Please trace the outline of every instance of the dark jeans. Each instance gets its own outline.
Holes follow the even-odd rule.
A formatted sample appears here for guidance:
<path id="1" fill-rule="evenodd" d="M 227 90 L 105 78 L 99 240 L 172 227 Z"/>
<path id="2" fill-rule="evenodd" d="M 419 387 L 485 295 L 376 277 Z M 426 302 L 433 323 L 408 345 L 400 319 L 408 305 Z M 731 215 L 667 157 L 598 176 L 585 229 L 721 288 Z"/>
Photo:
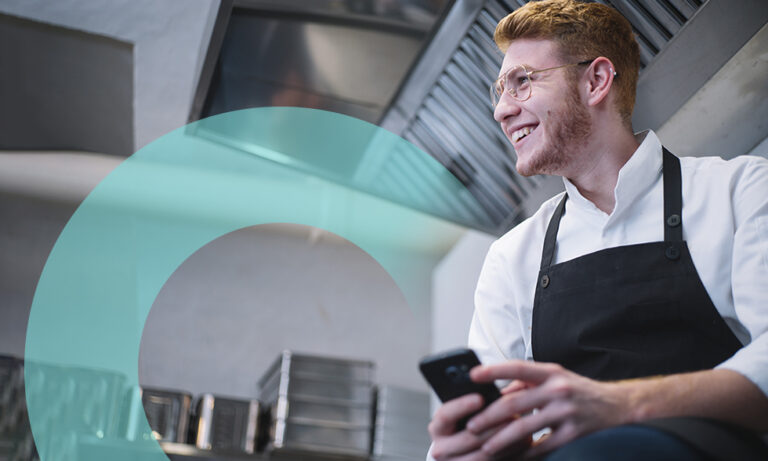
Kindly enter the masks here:
<path id="1" fill-rule="evenodd" d="M 671 435 L 653 428 L 629 425 L 612 428 L 596 432 L 578 439 L 558 449 L 542 459 L 542 461 L 689 461 L 704 461 L 708 459 L 682 441 Z"/>

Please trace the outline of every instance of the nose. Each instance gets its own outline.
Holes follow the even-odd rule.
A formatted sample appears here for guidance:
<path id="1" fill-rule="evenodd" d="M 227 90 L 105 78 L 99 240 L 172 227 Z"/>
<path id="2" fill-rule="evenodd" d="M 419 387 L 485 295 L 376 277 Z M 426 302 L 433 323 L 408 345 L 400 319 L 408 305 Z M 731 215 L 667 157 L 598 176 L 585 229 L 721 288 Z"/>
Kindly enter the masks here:
<path id="1" fill-rule="evenodd" d="M 507 118 L 518 115 L 521 110 L 519 101 L 506 92 L 504 92 L 501 96 L 494 110 L 494 118 L 498 123 L 502 123 Z"/>

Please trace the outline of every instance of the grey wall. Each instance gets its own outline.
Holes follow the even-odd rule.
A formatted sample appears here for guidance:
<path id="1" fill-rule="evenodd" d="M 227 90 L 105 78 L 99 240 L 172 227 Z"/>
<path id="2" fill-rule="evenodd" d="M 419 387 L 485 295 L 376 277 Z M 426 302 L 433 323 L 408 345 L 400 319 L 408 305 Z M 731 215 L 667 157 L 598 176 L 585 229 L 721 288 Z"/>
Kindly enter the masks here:
<path id="1" fill-rule="evenodd" d="M 75 154 L 70 152 L 36 153 L 0 152 L 0 354 L 23 356 L 27 321 L 35 289 L 47 258 L 58 236 L 82 199 L 110 172 L 120 163 L 120 159 L 112 156 Z"/>
<path id="2" fill-rule="evenodd" d="M 425 309 L 412 311 L 399 290 L 384 269 L 362 250 L 341 239 L 322 237 L 314 243 L 300 228 L 294 233 L 286 233 L 284 229 L 273 230 L 268 225 L 242 229 L 208 244 L 184 262 L 168 281 L 156 299 L 144 329 L 139 363 L 140 381 L 145 385 L 169 386 L 197 393 L 208 392 L 239 396 L 255 396 L 255 382 L 282 349 L 308 353 L 376 361 L 378 382 L 426 389 L 416 370 L 418 359 L 429 352 L 429 318 Z M 425 271 L 423 283 L 429 285 L 429 271 Z"/>
<path id="3" fill-rule="evenodd" d="M 417 360 L 430 351 L 429 291 L 431 272 L 440 255 L 411 254 L 407 263 L 413 268 L 414 284 L 424 288 L 420 294 L 421 305 L 411 309 L 387 272 L 363 251 L 338 237 L 298 226 L 293 230 L 281 227 L 260 226 L 236 231 L 205 246 L 180 266 L 157 297 L 145 326 L 139 363 L 140 380 L 143 385 L 186 390 L 195 393 L 209 392 L 246 397 L 254 395 L 256 380 L 281 350 L 290 349 L 300 352 L 372 360 L 378 365 L 377 382 L 425 390 L 416 368 Z M 56 238 L 75 209 L 75 203 L 0 192 L 0 354 L 23 356 L 26 325 L 37 281 Z"/>
<path id="4" fill-rule="evenodd" d="M 474 293 L 482 265 L 489 247 L 496 237 L 476 231 L 468 231 L 440 262 L 433 272 L 432 283 L 433 298 L 432 317 L 432 350 L 440 350 L 466 346 L 469 328 L 474 308 Z"/>
<path id="5" fill-rule="evenodd" d="M 138 149 L 160 136 L 186 123 L 203 55 L 218 5 L 219 0 L 111 0 L 107 2 L 87 0 L 1 0 L 0 12 L 108 37 L 133 45 L 134 55 L 134 94 L 133 107 L 134 147 Z"/>
<path id="6" fill-rule="evenodd" d="M 766 137 L 763 141 L 758 144 L 749 154 L 750 155 L 754 155 L 761 156 L 767 158 L 768 158 L 768 137 Z"/>
<path id="7" fill-rule="evenodd" d="M 431 316 L 432 330 L 431 351 L 439 351 L 466 346 L 470 324 L 474 308 L 474 293 L 485 256 L 491 244 L 497 237 L 475 231 L 468 231 L 439 263 L 433 272 L 432 283 L 433 300 Z M 432 393 L 431 406 L 433 412 L 439 407 L 440 403 L 436 396 Z"/>
<path id="8" fill-rule="evenodd" d="M 25 341 L 26 327 L 34 291 L 48 255 L 65 224 L 75 209 L 75 205 L 70 203 L 62 203 L 0 192 L 0 354 L 23 356 Z"/>

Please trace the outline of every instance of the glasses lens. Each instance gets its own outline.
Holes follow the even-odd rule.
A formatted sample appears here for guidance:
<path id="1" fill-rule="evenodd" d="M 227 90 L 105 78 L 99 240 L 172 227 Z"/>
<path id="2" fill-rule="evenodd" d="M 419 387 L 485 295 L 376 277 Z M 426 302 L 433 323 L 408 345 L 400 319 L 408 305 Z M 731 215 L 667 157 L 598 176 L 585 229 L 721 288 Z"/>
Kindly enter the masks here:
<path id="1" fill-rule="evenodd" d="M 523 66 L 519 66 L 510 70 L 506 75 L 506 80 L 504 84 L 505 87 L 515 99 L 521 100 L 526 100 L 530 97 L 531 91 L 531 84 L 529 74 Z"/>
<path id="2" fill-rule="evenodd" d="M 490 90 L 490 96 L 492 107 L 495 107 L 498 103 L 504 90 L 502 79 L 498 79 L 491 85 Z"/>
<path id="3" fill-rule="evenodd" d="M 494 107 L 499 103 L 502 96 L 505 91 L 516 99 L 523 101 L 529 99 L 531 92 L 531 84 L 528 71 L 521 65 L 511 69 L 493 84 L 490 89 L 491 102 Z"/>

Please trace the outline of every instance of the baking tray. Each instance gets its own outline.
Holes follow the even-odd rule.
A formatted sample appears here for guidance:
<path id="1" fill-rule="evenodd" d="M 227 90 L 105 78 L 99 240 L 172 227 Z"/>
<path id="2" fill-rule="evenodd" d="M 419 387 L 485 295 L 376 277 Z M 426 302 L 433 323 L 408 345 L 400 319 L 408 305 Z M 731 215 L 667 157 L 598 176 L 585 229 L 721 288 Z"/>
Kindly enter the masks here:
<path id="1" fill-rule="evenodd" d="M 261 410 L 261 403 L 257 400 L 250 400 L 221 397 L 210 394 L 203 394 L 197 401 L 192 427 L 190 443 L 194 444 L 197 448 L 224 452 L 255 453 L 259 431 L 259 417 Z"/>
<path id="2" fill-rule="evenodd" d="M 141 402 L 154 438 L 160 441 L 182 443 L 187 442 L 187 432 L 189 421 L 192 396 L 186 392 L 152 388 L 141 388 Z"/>

